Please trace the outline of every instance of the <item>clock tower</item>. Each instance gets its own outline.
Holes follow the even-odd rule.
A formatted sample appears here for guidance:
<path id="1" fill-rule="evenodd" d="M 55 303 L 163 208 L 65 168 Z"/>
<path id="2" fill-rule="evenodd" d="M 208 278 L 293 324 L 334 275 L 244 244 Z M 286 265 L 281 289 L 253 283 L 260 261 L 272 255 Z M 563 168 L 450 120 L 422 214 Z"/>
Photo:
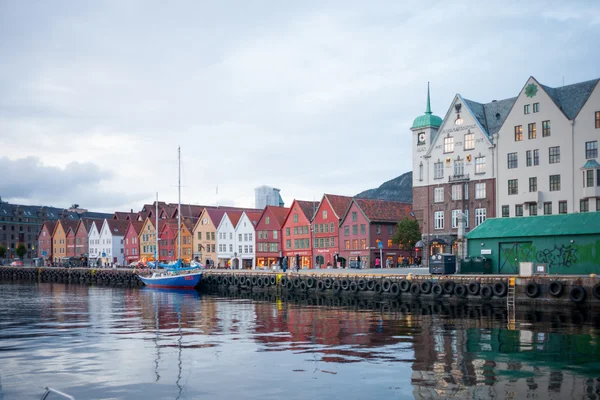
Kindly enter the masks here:
<path id="1" fill-rule="evenodd" d="M 422 229 L 427 224 L 429 199 L 428 192 L 429 174 L 433 172 L 429 164 L 429 160 L 425 157 L 438 130 L 442 124 L 442 120 L 439 116 L 433 115 L 431 109 L 429 84 L 428 82 L 427 95 L 427 100 L 425 113 L 415 119 L 411 128 L 412 134 L 413 170 L 413 211 Z"/>
<path id="2" fill-rule="evenodd" d="M 411 128 L 413 140 L 413 187 L 427 185 L 427 175 L 428 171 L 426 161 L 423 157 L 429 148 L 434 137 L 442 123 L 442 119 L 438 116 L 432 114 L 430 100 L 429 82 L 427 92 L 427 100 L 425 113 L 415 119 Z"/>

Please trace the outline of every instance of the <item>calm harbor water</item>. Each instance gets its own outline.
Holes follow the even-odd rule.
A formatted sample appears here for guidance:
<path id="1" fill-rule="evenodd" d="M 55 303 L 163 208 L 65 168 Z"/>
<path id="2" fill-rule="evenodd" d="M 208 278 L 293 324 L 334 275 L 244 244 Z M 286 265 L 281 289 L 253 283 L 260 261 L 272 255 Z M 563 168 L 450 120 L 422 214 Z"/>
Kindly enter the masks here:
<path id="1" fill-rule="evenodd" d="M 514 329 L 507 329 L 506 310 L 487 306 L 458 306 L 418 303 L 382 305 L 370 303 L 337 307 L 308 305 L 306 301 L 271 301 L 198 294 L 190 292 L 95 287 L 59 284 L 0 284 L 0 399 L 37 399 L 47 385 L 70 393 L 77 399 L 263 399 L 472 398 L 600 399 L 600 319 L 591 311 L 572 309 L 545 311 L 534 309 L 518 309 Z"/>

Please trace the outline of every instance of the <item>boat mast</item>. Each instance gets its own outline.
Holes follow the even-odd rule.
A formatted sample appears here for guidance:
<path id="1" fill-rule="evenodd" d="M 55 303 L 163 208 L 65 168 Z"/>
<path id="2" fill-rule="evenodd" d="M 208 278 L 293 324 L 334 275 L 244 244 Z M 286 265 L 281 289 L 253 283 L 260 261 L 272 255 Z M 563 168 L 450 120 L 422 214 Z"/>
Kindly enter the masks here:
<path id="1" fill-rule="evenodd" d="M 181 162 L 180 151 L 180 145 L 178 148 L 178 261 L 181 262 L 181 170 L 180 166 Z"/>
<path id="2" fill-rule="evenodd" d="M 158 192 L 156 192 L 156 197 L 155 218 L 156 223 L 155 230 L 155 240 L 156 244 L 155 263 L 155 268 L 158 268 L 159 250 L 159 245 L 158 234 L 159 236 L 158 223 L 159 219 L 158 218 Z"/>

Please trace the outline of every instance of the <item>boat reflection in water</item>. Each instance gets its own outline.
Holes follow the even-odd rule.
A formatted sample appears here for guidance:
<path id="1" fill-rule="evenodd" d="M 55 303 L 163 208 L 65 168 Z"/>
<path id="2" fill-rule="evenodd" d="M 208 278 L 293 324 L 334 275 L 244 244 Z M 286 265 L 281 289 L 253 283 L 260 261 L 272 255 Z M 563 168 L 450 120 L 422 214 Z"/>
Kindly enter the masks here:
<path id="1" fill-rule="evenodd" d="M 38 393 L 22 381 L 48 384 L 77 398 L 213 399 L 259 398 L 263 399 L 348 398 L 596 398 L 600 398 L 600 346 L 598 339 L 600 323 L 592 310 L 572 308 L 553 310 L 519 308 L 516 313 L 516 321 L 509 325 L 505 308 L 480 305 L 459 306 L 440 303 L 436 304 L 362 301 L 339 298 L 278 297 L 266 294 L 252 295 L 200 294 L 186 290 L 101 288 L 59 284 L 0 284 L 0 377 L 5 399 L 32 398 Z"/>

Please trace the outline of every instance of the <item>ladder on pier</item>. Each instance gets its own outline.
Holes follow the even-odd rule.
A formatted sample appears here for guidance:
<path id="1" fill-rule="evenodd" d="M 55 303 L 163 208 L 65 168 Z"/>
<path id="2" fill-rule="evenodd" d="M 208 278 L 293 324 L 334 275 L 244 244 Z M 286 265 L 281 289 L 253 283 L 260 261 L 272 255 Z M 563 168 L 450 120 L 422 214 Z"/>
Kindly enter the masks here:
<path id="1" fill-rule="evenodd" d="M 508 316 L 507 327 L 510 331 L 515 329 L 515 312 L 516 282 L 516 278 L 512 277 L 509 279 L 507 297 L 507 314 Z"/>

